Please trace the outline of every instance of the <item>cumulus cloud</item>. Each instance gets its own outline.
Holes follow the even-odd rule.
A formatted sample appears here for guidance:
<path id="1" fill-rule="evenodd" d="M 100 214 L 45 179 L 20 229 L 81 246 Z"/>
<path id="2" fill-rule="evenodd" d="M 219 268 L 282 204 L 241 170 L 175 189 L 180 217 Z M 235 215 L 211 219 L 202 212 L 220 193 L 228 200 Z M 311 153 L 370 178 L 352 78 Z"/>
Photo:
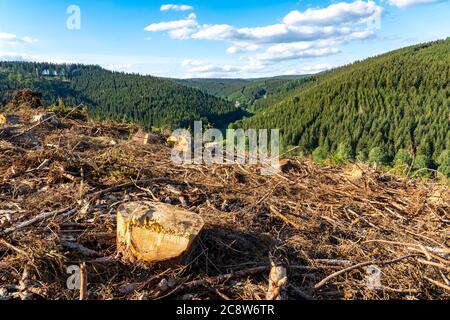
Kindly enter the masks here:
<path id="1" fill-rule="evenodd" d="M 5 33 L 0 33 L 0 46 L 14 46 L 19 44 L 19 42 L 16 37 L 16 36 L 11 34 Z"/>
<path id="2" fill-rule="evenodd" d="M 244 75 L 252 75 L 253 73 L 261 71 L 265 69 L 265 66 L 259 65 L 249 61 L 244 65 L 232 65 L 228 64 L 220 65 L 201 60 L 191 60 L 187 59 L 182 62 L 182 65 L 185 71 L 183 78 L 232 78 L 241 77 Z"/>
<path id="3" fill-rule="evenodd" d="M 53 55 L 49 56 L 38 55 L 31 53 L 22 52 L 2 51 L 0 49 L 0 61 L 20 61 L 45 62 L 58 64 L 71 63 L 81 63 L 81 61 L 73 58 L 59 57 Z M 95 63 L 98 64 L 100 63 Z"/>
<path id="4" fill-rule="evenodd" d="M 18 38 L 16 36 L 16 35 L 8 33 L 2 32 L 0 32 L 0 41 L 6 40 L 10 40 Z"/>
<path id="5" fill-rule="evenodd" d="M 1 52 L 0 50 L 0 61 L 31 61 L 33 57 L 27 54 L 12 52 Z"/>
<path id="6" fill-rule="evenodd" d="M 149 32 L 165 32 L 173 39 L 186 39 L 220 41 L 226 42 L 230 45 L 226 51 L 230 54 L 242 54 L 241 58 L 246 65 L 240 67 L 232 66 L 219 66 L 205 62 L 198 66 L 190 65 L 183 65 L 188 75 L 193 76 L 214 77 L 222 75 L 233 75 L 254 70 L 260 70 L 281 62 L 322 57 L 340 53 L 339 46 L 352 41 L 363 40 L 375 36 L 374 28 L 378 27 L 373 23 L 380 21 L 383 9 L 373 1 L 357 0 L 353 2 L 341 2 L 330 5 L 324 8 L 311 8 L 302 12 L 297 10 L 288 13 L 280 23 L 266 25 L 239 28 L 228 24 L 201 24 L 194 12 L 182 19 L 164 22 L 153 23 L 144 29 Z M 388 0 L 392 1 L 434 1 L 432 0 Z"/>
<path id="7" fill-rule="evenodd" d="M 186 28 L 195 27 L 198 25 L 197 19 L 195 14 L 192 14 L 187 17 L 188 18 L 166 22 L 154 23 L 147 26 L 144 30 L 149 32 L 153 32 L 168 31 Z"/>
<path id="8" fill-rule="evenodd" d="M 226 51 L 233 53 L 252 51 L 256 50 L 258 45 L 265 44 L 292 43 L 302 41 L 313 41 L 351 35 L 356 31 L 353 25 L 362 23 L 379 16 L 383 9 L 372 1 L 365 2 L 360 0 L 350 3 L 343 2 L 331 5 L 323 9 L 309 9 L 304 12 L 294 11 L 286 15 L 282 23 L 257 27 L 237 28 L 227 24 L 200 24 L 194 12 L 185 19 L 151 24 L 145 28 L 146 31 L 153 32 L 167 31 L 172 38 L 179 39 L 191 39 L 224 41 L 231 42 L 231 47 Z M 426 0 L 414 0 L 418 1 L 428 1 Z"/>
<path id="9" fill-rule="evenodd" d="M 269 26 L 252 28 L 243 28 L 237 29 L 227 25 L 207 25 L 201 26 L 199 31 L 192 34 L 191 39 L 212 40 L 219 40 L 231 42 L 233 44 L 237 43 L 257 45 L 260 44 L 266 44 L 289 43 L 301 41 L 314 41 L 320 39 L 325 39 L 350 35 L 355 31 L 348 27 L 323 26 L 290 26 L 282 24 L 277 24 Z"/>
<path id="10" fill-rule="evenodd" d="M 315 48 L 313 44 L 298 42 L 300 43 L 285 44 L 281 44 L 273 46 L 266 50 L 264 53 L 256 55 L 253 59 L 263 64 L 268 64 L 283 61 L 298 59 L 302 59 L 320 57 L 327 56 L 339 53 L 341 51 L 337 48 L 329 47 Z"/>
<path id="11" fill-rule="evenodd" d="M 14 46 L 25 43 L 28 44 L 34 43 L 38 41 L 38 40 L 28 36 L 21 38 L 14 34 L 4 32 L 0 32 L 0 46 Z"/>
<path id="12" fill-rule="evenodd" d="M 246 52 L 250 52 L 258 50 L 260 47 L 260 46 L 256 44 L 246 43 L 238 43 L 236 42 L 235 44 L 227 49 L 227 52 L 231 54 L 242 53 Z"/>
<path id="13" fill-rule="evenodd" d="M 330 70 L 337 67 L 336 65 L 328 64 L 314 64 L 316 65 L 311 65 L 303 67 L 288 70 L 283 74 L 287 75 L 301 75 L 314 74 Z"/>
<path id="14" fill-rule="evenodd" d="M 183 60 L 182 65 L 186 70 L 184 78 L 222 78 L 237 76 L 241 69 L 241 68 L 234 66 L 228 65 L 220 66 L 216 65 L 200 60 Z"/>
<path id="15" fill-rule="evenodd" d="M 169 10 L 178 11 L 190 11 L 194 9 L 192 6 L 188 5 L 179 5 L 169 4 L 165 4 L 161 6 L 160 10 L 163 11 L 171 11 Z"/>
<path id="16" fill-rule="evenodd" d="M 196 14 L 192 12 L 189 16 L 183 19 L 166 22 L 154 23 L 147 26 L 144 30 L 150 32 L 157 32 L 168 31 L 169 36 L 174 39 L 182 39 L 180 40 L 188 39 L 191 35 L 193 33 L 197 30 L 198 24 Z"/>
<path id="17" fill-rule="evenodd" d="M 133 64 L 112 64 L 104 66 L 107 69 L 113 71 L 122 72 L 126 72 L 131 70 L 134 66 Z"/>
<path id="18" fill-rule="evenodd" d="M 406 8 L 421 4 L 431 4 L 440 2 L 443 0 L 388 0 L 389 4 L 390 4 L 399 8 Z"/>
<path id="19" fill-rule="evenodd" d="M 290 25 L 334 25 L 338 24 L 361 23 L 366 21 L 376 15 L 381 15 L 383 9 L 374 2 L 370 1 L 366 2 L 359 0 L 351 3 L 342 2 L 334 4 L 322 9 L 308 9 L 304 12 L 300 12 L 296 10 L 289 13 L 283 20 L 285 24 Z M 409 1 L 407 0 L 393 0 L 396 1 Z M 422 1 L 420 0 L 408 0 L 411 1 Z"/>
<path id="20" fill-rule="evenodd" d="M 21 40 L 26 43 L 33 43 L 38 42 L 38 40 L 30 37 L 28 36 L 24 37 Z"/>

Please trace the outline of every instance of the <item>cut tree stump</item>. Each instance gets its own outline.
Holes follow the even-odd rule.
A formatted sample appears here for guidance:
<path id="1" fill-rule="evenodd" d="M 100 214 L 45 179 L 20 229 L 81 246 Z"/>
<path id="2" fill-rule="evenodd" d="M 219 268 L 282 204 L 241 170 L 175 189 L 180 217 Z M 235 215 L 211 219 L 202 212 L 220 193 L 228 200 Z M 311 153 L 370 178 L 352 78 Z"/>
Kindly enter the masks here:
<path id="1" fill-rule="evenodd" d="M 137 144 L 145 145 L 162 143 L 163 142 L 163 138 L 162 138 L 158 135 L 152 133 L 148 133 L 142 130 L 138 130 L 132 137 L 132 141 Z"/>
<path id="2" fill-rule="evenodd" d="M 120 206 L 118 210 L 117 219 L 117 244 L 118 252 L 122 254 L 124 260 L 129 262 L 140 261 L 147 263 L 161 262 L 179 258 L 190 249 L 194 241 L 204 226 L 204 221 L 199 215 L 167 204 L 145 201 L 139 202 L 131 202 Z"/>
<path id="3" fill-rule="evenodd" d="M 287 271 L 285 267 L 280 265 L 276 265 L 273 261 L 272 263 L 271 271 L 269 277 L 269 287 L 268 291 L 266 295 L 266 300 L 284 300 L 285 291 L 285 287 L 287 283 L 288 279 L 287 275 Z"/>

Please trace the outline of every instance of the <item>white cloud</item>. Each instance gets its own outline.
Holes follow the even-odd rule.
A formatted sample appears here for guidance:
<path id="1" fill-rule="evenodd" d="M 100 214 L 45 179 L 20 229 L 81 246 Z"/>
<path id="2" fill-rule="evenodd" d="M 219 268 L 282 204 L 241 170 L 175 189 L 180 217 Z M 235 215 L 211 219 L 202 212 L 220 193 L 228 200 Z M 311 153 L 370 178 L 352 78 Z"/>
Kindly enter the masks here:
<path id="1" fill-rule="evenodd" d="M 194 9 L 192 6 L 188 5 L 179 5 L 169 4 L 165 4 L 161 6 L 160 10 L 163 11 L 171 11 L 169 10 L 178 11 L 190 11 Z"/>
<path id="2" fill-rule="evenodd" d="M 190 67 L 194 66 L 194 67 L 203 65 L 205 62 L 201 60 L 198 60 L 186 59 L 182 61 L 181 65 L 184 67 Z"/>
<path id="3" fill-rule="evenodd" d="M 17 38 L 17 36 L 13 34 L 2 32 L 0 32 L 0 41 L 7 40 L 13 40 Z"/>
<path id="4" fill-rule="evenodd" d="M 14 46 L 19 44 L 19 40 L 18 40 L 16 35 L 8 33 L 2 32 L 0 32 L 0 46 Z"/>
<path id="5" fill-rule="evenodd" d="M 167 32 L 172 39 L 222 41 L 229 44 L 227 51 L 230 54 L 240 54 L 241 66 L 219 65 L 211 63 L 203 62 L 195 66 L 186 62 L 182 65 L 189 77 L 216 77 L 220 75 L 226 77 L 235 76 L 239 74 L 256 72 L 263 73 L 269 73 L 268 69 L 276 70 L 275 64 L 288 63 L 288 61 L 308 59 L 333 55 L 340 52 L 340 46 L 350 42 L 367 39 L 375 35 L 374 31 L 379 25 L 383 9 L 373 1 L 356 0 L 352 2 L 341 2 L 330 5 L 324 8 L 316 8 L 308 9 L 302 12 L 296 10 L 287 14 L 281 23 L 262 26 L 243 27 L 239 28 L 228 24 L 201 24 L 194 13 L 183 19 L 164 22 L 154 23 L 144 29 L 150 32 Z M 433 1 L 431 0 L 414 0 L 418 1 Z M 389 0 L 393 1 L 407 1 L 405 0 Z"/>
<path id="6" fill-rule="evenodd" d="M 188 39 L 197 30 L 198 24 L 196 14 L 192 12 L 189 16 L 184 19 L 176 20 L 167 22 L 153 23 L 148 26 L 143 30 L 150 32 L 157 32 L 168 31 L 169 36 L 174 39 L 178 39 L 183 40 Z"/>
<path id="7" fill-rule="evenodd" d="M 383 9 L 372 1 L 366 2 L 359 0 L 352 3 L 343 2 L 331 5 L 323 9 L 309 9 L 304 12 L 294 11 L 286 16 L 283 23 L 257 27 L 237 28 L 227 24 L 199 24 L 194 13 L 185 19 L 151 24 L 145 28 L 146 31 L 153 32 L 168 31 L 170 36 L 175 39 L 191 39 L 225 41 L 230 42 L 231 46 L 227 51 L 231 53 L 254 51 L 262 44 L 292 43 L 302 41 L 315 41 L 321 39 L 331 39 L 336 37 L 349 36 L 358 31 L 363 31 L 369 28 L 361 28 L 360 24 L 380 15 Z M 359 24 L 359 30 L 354 29 Z"/>
<path id="8" fill-rule="evenodd" d="M 38 40 L 30 37 L 28 36 L 24 37 L 21 40 L 26 43 L 34 43 L 38 42 Z"/>
<path id="9" fill-rule="evenodd" d="M 192 67 L 189 67 L 183 77 L 188 79 L 191 78 L 231 78 L 236 77 L 240 74 L 241 68 L 229 65 L 219 66 L 213 64 L 209 64 L 205 63 L 204 65 Z"/>
<path id="10" fill-rule="evenodd" d="M 244 65 L 232 65 L 228 64 L 220 65 L 201 60 L 190 60 L 189 59 L 182 61 L 181 65 L 186 70 L 182 78 L 232 78 L 241 77 L 245 75 L 251 75 L 255 72 L 263 70 L 265 66 L 257 65 L 251 63 L 247 63 Z"/>
<path id="11" fill-rule="evenodd" d="M 253 59 L 258 62 L 262 64 L 271 64 L 277 62 L 298 59 L 302 59 L 320 57 L 327 56 L 339 53 L 341 51 L 337 48 L 333 47 L 322 47 L 318 46 L 314 43 L 302 42 L 298 42 L 299 43 L 279 44 L 271 47 L 267 49 L 264 53 L 256 55 Z"/>
<path id="12" fill-rule="evenodd" d="M 4 52 L 0 51 L 0 61 L 32 61 L 33 59 L 34 58 L 30 55 L 21 53 L 13 52 Z"/>
<path id="13" fill-rule="evenodd" d="M 421 4 L 431 4 L 440 2 L 443 0 L 388 0 L 389 4 L 390 4 L 399 8 L 406 8 Z"/>
<path id="14" fill-rule="evenodd" d="M 189 39 L 192 33 L 196 31 L 195 30 L 191 28 L 187 27 L 185 28 L 176 29 L 169 31 L 169 36 L 173 39 L 185 40 Z"/>
<path id="15" fill-rule="evenodd" d="M 333 37 L 347 35 L 351 34 L 353 30 L 349 27 L 319 26 L 290 26 L 283 24 L 277 24 L 262 27 L 248 28 L 242 28 L 238 29 L 228 25 L 203 25 L 199 27 L 199 30 L 191 35 L 191 39 L 210 40 L 218 40 L 231 42 L 234 47 L 236 43 L 240 43 L 240 47 L 243 47 L 258 44 L 267 44 L 286 43 L 302 41 L 311 41 L 319 39 L 325 39 Z"/>
<path id="16" fill-rule="evenodd" d="M 134 66 L 133 64 L 109 64 L 111 65 L 106 65 L 105 68 L 106 69 L 113 71 L 122 72 L 127 72 L 131 70 Z"/>
<path id="17" fill-rule="evenodd" d="M 296 10 L 289 13 L 283 20 L 286 25 L 295 25 L 299 26 L 310 25 L 330 25 L 354 23 L 360 23 L 364 22 L 375 15 L 380 15 L 383 9 L 374 2 L 370 1 L 366 2 L 360 0 L 350 3 L 342 2 L 334 4 L 322 9 L 308 9 L 304 12 L 300 12 Z M 409 1 L 407 0 L 393 0 L 396 1 Z M 411 0 L 414 1 L 422 1 L 420 0 Z"/>
<path id="18" fill-rule="evenodd" d="M 232 26 L 224 24 L 218 25 L 204 25 L 200 26 L 196 33 L 195 32 L 192 36 L 193 39 L 212 40 L 224 40 L 231 39 L 235 34 L 235 30 Z"/>
<path id="19" fill-rule="evenodd" d="M 28 44 L 34 43 L 38 41 L 37 39 L 32 38 L 28 36 L 21 38 L 14 34 L 4 32 L 0 32 L 0 46 L 15 46 L 23 43 Z"/>
<path id="20" fill-rule="evenodd" d="M 82 61 L 72 57 L 70 58 L 66 57 L 50 56 L 45 56 L 22 52 L 0 51 L 0 61 L 23 61 L 42 62 L 59 64 L 63 64 L 68 63 L 66 64 L 77 63 L 83 63 Z"/>
<path id="21" fill-rule="evenodd" d="M 234 43 L 234 45 L 228 48 L 227 51 L 228 53 L 233 54 L 246 52 L 250 52 L 258 50 L 260 47 L 260 46 L 255 44 L 247 43 L 243 42 L 245 43 Z"/>
<path id="22" fill-rule="evenodd" d="M 184 19 L 165 22 L 155 23 L 151 24 L 144 29 L 145 31 L 152 32 L 169 31 L 186 28 L 195 27 L 198 25 L 195 14 L 191 15 Z"/>
<path id="23" fill-rule="evenodd" d="M 303 67 L 292 69 L 289 70 L 284 73 L 284 75 L 299 75 L 314 74 L 329 70 L 337 67 L 336 65 L 328 64 L 314 64 L 316 65 L 311 65 Z"/>

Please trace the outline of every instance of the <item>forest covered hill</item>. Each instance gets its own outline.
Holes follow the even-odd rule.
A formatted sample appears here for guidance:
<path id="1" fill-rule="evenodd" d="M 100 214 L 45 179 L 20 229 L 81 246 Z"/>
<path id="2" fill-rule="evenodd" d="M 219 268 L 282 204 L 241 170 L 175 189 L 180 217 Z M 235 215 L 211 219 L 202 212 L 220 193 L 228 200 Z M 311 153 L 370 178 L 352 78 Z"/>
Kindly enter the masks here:
<path id="1" fill-rule="evenodd" d="M 0 104 L 5 105 L 11 98 L 16 90 L 28 88 L 41 92 L 47 104 L 56 104 L 59 98 L 63 98 L 66 104 L 75 105 L 84 104 L 88 106 L 92 115 L 97 118 L 107 118 L 137 122 L 142 124 L 149 128 L 153 126 L 170 128 L 189 127 L 194 120 L 202 120 L 207 123 L 220 127 L 226 126 L 230 121 L 234 121 L 242 117 L 242 110 L 236 107 L 231 103 L 196 89 L 181 85 L 168 80 L 155 77 L 121 73 L 108 71 L 97 66 L 71 65 L 61 65 L 45 63 L 15 62 L 0 62 Z"/>
<path id="2" fill-rule="evenodd" d="M 86 104 L 94 117 L 141 123 L 147 128 L 168 128 L 189 127 L 194 120 L 201 120 L 208 124 L 223 128 L 229 125 L 236 128 L 280 128 L 283 148 L 297 146 L 302 154 L 312 154 L 315 159 L 321 161 L 332 159 L 341 162 L 354 159 L 365 162 L 414 166 L 419 170 L 423 168 L 436 169 L 450 176 L 450 39 L 421 44 L 401 49 L 312 76 L 279 77 L 262 79 L 198 79 L 176 80 L 107 71 L 97 66 L 69 65 L 20 62 L 0 62 L 0 101 L 4 106 L 16 89 L 29 88 L 42 92 L 47 105 L 56 103 L 60 97 L 69 105 Z"/>
<path id="3" fill-rule="evenodd" d="M 434 160 L 438 164 L 443 161 L 440 157 L 449 158 L 450 142 L 450 38 L 444 40 L 412 46 L 342 67 L 322 74 L 298 89 L 293 90 L 265 111 L 258 113 L 253 117 L 236 122 L 236 127 L 253 128 L 280 128 L 284 146 L 300 146 L 303 153 L 315 153 L 316 157 L 323 159 L 336 154 L 344 158 L 372 159 L 382 163 L 391 160 L 402 162 L 411 162 L 411 157 L 417 156 L 424 167 L 433 167 L 430 162 Z"/>

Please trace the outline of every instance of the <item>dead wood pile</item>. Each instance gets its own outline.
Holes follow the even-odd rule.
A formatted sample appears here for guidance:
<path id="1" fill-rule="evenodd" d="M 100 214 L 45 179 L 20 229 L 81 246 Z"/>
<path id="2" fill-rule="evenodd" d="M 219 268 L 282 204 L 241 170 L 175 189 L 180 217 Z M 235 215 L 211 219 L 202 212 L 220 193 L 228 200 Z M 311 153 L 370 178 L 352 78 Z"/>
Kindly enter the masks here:
<path id="1" fill-rule="evenodd" d="M 406 179 L 385 174 L 365 168 L 355 176 L 356 166 L 341 168 L 318 166 L 305 159 L 291 160 L 284 173 L 274 176 L 260 176 L 256 167 L 240 166 L 177 166 L 170 161 L 170 149 L 163 144 L 138 145 L 130 142 L 131 130 L 124 125 L 109 123 L 89 123 L 60 118 L 61 126 L 55 127 L 46 123 L 30 124 L 26 123 L 0 128 L 0 299 L 79 299 L 80 291 L 68 289 L 68 266 L 83 266 L 81 290 L 84 299 L 263 299 L 267 296 L 280 297 L 280 286 L 284 285 L 282 296 L 288 299 L 448 299 L 450 266 L 448 185 Z M 186 261 L 174 266 L 124 265 L 116 254 L 116 210 L 122 203 L 142 200 L 159 201 L 186 208 L 201 215 L 205 222 L 205 229 Z M 269 276 L 273 262 L 286 268 L 287 283 L 285 277 L 279 284 L 270 280 L 275 294 L 268 294 Z"/>

